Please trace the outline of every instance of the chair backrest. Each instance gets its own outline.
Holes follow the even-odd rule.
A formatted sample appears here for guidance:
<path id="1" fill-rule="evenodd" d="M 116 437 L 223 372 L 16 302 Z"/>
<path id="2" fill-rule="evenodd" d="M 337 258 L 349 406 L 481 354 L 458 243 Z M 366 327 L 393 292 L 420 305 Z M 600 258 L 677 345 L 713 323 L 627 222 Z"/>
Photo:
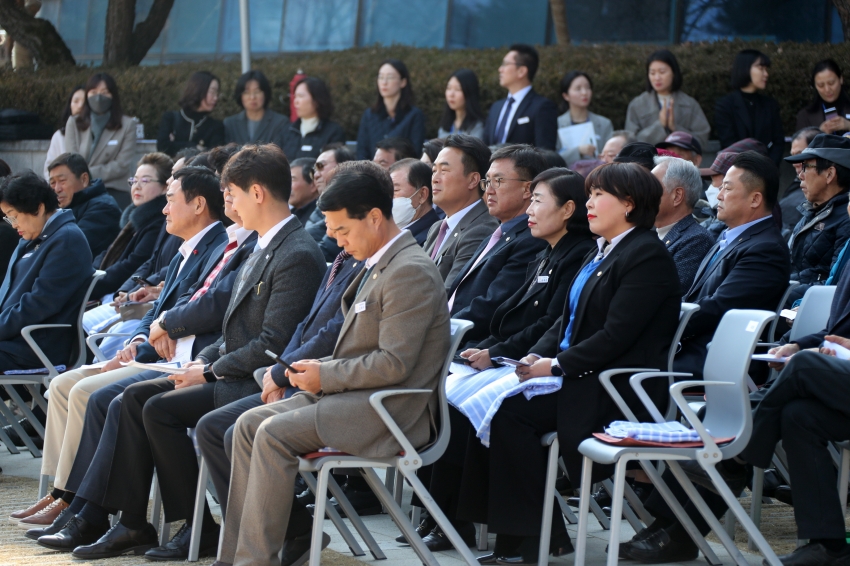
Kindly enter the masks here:
<path id="1" fill-rule="evenodd" d="M 83 318 L 86 311 L 86 307 L 96 284 L 102 277 L 106 275 L 106 272 L 102 270 L 97 270 L 93 273 L 91 281 L 83 297 L 81 306 L 78 315 L 76 325 L 77 339 L 76 360 L 73 359 L 73 353 L 70 361 L 71 365 L 66 370 L 72 370 L 77 368 L 84 364 L 86 359 L 86 334 L 83 328 Z"/>
<path id="2" fill-rule="evenodd" d="M 473 322 L 460 319 L 451 319 L 451 342 L 444 361 L 437 390 L 438 394 L 439 412 L 438 432 L 436 441 L 425 449 L 419 452 L 423 466 L 432 464 L 441 457 L 447 448 L 450 436 L 450 426 L 446 388 L 446 382 L 454 356 L 462 341 L 463 336 L 474 326 Z"/>
<path id="3" fill-rule="evenodd" d="M 771 323 L 767 335 L 767 342 L 776 342 L 776 338 L 775 334 L 778 323 L 780 319 L 779 315 L 784 308 L 793 290 L 800 285 L 799 281 L 791 280 L 778 305 L 775 312 L 776 316 Z"/>
<path id="4" fill-rule="evenodd" d="M 687 325 L 693 314 L 700 309 L 699 305 L 682 302 L 680 309 L 679 323 L 672 340 L 668 355 L 668 364 L 667 371 L 674 372 L 674 363 L 675 357 L 678 351 L 679 343 Z M 670 397 L 665 416 L 665 421 L 670 421 L 675 420 L 678 408 L 674 401 Z M 675 382 L 675 377 L 669 376 L 669 386 Z"/>
<path id="5" fill-rule="evenodd" d="M 804 336 L 824 330 L 827 325 L 831 306 L 836 290 L 835 285 L 825 286 L 817 285 L 809 288 L 806 292 L 799 307 L 790 332 L 791 341 Z"/>
<path id="6" fill-rule="evenodd" d="M 752 428 L 752 417 L 749 399 L 748 380 L 748 370 L 754 350 L 765 327 L 776 315 L 770 311 L 732 309 L 725 313 L 714 334 L 711 347 L 708 351 L 703 373 L 705 381 L 733 382 L 736 387 L 705 385 L 706 413 L 703 423 L 713 437 L 735 437 L 734 441 L 722 449 L 724 453 L 729 452 L 733 455 L 737 455 L 749 441 Z"/>

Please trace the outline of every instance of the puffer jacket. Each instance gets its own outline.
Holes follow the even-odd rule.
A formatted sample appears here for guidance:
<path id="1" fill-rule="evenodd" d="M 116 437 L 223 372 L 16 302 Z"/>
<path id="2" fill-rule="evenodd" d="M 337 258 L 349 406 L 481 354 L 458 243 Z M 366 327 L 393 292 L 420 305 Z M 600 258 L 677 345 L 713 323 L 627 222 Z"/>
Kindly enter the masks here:
<path id="1" fill-rule="evenodd" d="M 796 225 L 789 240 L 789 248 L 791 256 L 791 280 L 796 280 L 803 284 L 809 284 L 824 280 L 828 277 L 831 266 L 850 236 L 850 218 L 847 213 L 848 193 L 844 192 L 835 196 L 820 207 L 815 208 L 807 201 L 802 203 L 798 208 L 802 215 L 801 219 Z"/>

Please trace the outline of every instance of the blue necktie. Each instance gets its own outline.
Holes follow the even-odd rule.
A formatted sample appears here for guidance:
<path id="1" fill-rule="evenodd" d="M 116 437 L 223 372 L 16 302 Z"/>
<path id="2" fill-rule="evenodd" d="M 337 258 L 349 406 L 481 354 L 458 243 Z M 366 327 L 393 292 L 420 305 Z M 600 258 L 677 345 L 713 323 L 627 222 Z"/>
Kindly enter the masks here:
<path id="1" fill-rule="evenodd" d="M 507 101 L 505 107 L 505 111 L 498 125 L 496 130 L 494 143 L 497 144 L 503 143 L 503 138 L 505 135 L 508 120 L 514 100 L 511 96 L 507 96 Z"/>

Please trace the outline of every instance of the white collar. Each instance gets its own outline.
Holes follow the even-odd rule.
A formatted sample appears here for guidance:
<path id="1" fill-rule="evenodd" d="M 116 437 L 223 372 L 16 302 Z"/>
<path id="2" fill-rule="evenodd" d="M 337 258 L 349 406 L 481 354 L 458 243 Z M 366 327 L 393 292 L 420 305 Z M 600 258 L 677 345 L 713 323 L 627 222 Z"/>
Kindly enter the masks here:
<path id="1" fill-rule="evenodd" d="M 290 221 L 295 216 L 289 215 L 270 229 L 264 235 L 259 237 L 257 243 L 257 249 L 265 249 L 269 245 L 271 241 L 283 227 L 286 223 Z"/>
<path id="2" fill-rule="evenodd" d="M 533 85 L 528 85 L 528 86 L 518 91 L 514 94 L 508 93 L 508 96 L 514 99 L 514 107 L 518 107 L 527 94 L 531 91 Z"/>
<path id="3" fill-rule="evenodd" d="M 228 236 L 229 243 L 236 242 L 238 246 L 242 244 L 250 235 L 253 231 L 236 224 L 232 224 L 231 226 L 227 227 L 226 231 Z"/>
<path id="4" fill-rule="evenodd" d="M 216 221 L 201 230 L 189 239 L 185 241 L 179 248 L 179 253 L 183 256 L 184 260 L 188 259 L 189 255 L 193 252 L 203 237 L 215 226 L 219 225 L 221 222 Z"/>
<path id="5" fill-rule="evenodd" d="M 635 227 L 633 226 L 612 239 L 609 246 L 603 250 L 603 248 L 606 242 L 604 238 L 600 237 L 596 240 L 599 252 L 597 255 L 596 259 L 607 257 L 617 244 L 625 238 Z"/>
<path id="6" fill-rule="evenodd" d="M 452 215 L 446 217 L 447 227 L 448 225 L 447 234 L 455 229 L 455 228 L 468 212 L 469 213 L 480 201 L 480 199 L 476 199 L 473 203 L 464 208 Z"/>
<path id="7" fill-rule="evenodd" d="M 370 257 L 366 260 L 365 265 L 367 269 L 368 269 L 375 265 L 381 258 L 390 246 L 400 237 L 404 234 L 405 230 L 401 230 L 399 234 L 393 238 L 388 242 L 381 248 Z"/>

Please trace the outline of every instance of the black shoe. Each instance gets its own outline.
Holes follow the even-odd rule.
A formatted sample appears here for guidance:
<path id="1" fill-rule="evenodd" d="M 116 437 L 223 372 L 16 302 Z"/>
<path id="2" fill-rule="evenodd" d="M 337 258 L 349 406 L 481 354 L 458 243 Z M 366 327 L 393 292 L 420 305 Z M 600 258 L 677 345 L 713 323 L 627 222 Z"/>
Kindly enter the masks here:
<path id="1" fill-rule="evenodd" d="M 30 423 L 27 418 L 18 420 L 24 431 L 30 438 L 39 450 L 43 449 L 43 440 Z M 17 447 L 24 447 L 25 445 L 17 432 L 10 424 L 2 428 L 8 436 L 11 442 Z"/>
<path id="2" fill-rule="evenodd" d="M 185 560 L 188 558 L 192 527 L 185 523 L 166 545 L 152 548 L 145 553 L 145 557 L 151 560 Z M 217 525 L 216 528 L 201 533 L 198 557 L 214 556 L 217 550 L 220 529 Z"/>
<path id="3" fill-rule="evenodd" d="M 699 549 L 684 530 L 677 525 L 671 527 L 660 529 L 640 540 L 621 546 L 621 552 L 626 549 L 628 558 L 647 563 L 654 564 L 695 560 L 699 554 Z"/>
<path id="4" fill-rule="evenodd" d="M 777 500 L 788 505 L 793 506 L 793 495 L 791 487 L 786 485 L 783 485 L 778 487 L 774 490 L 773 497 Z"/>
<path id="5" fill-rule="evenodd" d="M 72 553 L 74 557 L 82 559 L 94 559 L 114 557 L 129 553 L 141 555 L 158 544 L 157 530 L 149 523 L 142 529 L 137 530 L 129 529 L 119 522 L 108 531 L 94 543 L 76 547 Z"/>
<path id="6" fill-rule="evenodd" d="M 724 461 L 717 464 L 715 468 L 732 492 L 735 497 L 739 497 L 746 486 L 748 477 L 746 467 L 742 465 L 728 461 Z M 712 482 L 704 468 L 697 461 L 680 462 L 681 467 L 684 472 L 693 483 L 701 486 L 715 493 L 718 493 L 717 487 Z"/>
<path id="7" fill-rule="evenodd" d="M 845 550 L 838 553 L 829 552 L 821 543 L 811 542 L 788 554 L 779 556 L 780 562 L 785 566 L 845 566 L 850 563 L 849 550 L 845 548 Z M 768 561 L 764 560 L 762 565 L 768 565 Z"/>
<path id="8" fill-rule="evenodd" d="M 498 564 L 516 566 L 529 566 L 536 565 L 538 561 L 539 547 L 540 541 L 539 537 L 527 537 L 519 546 L 517 555 L 512 556 L 498 557 L 496 563 Z M 568 533 L 561 533 L 553 538 L 550 542 L 550 555 L 557 557 L 567 555 L 575 552 Z"/>
<path id="9" fill-rule="evenodd" d="M 363 516 L 376 515 L 382 513 L 382 507 L 380 502 L 376 495 L 370 490 L 366 491 L 357 491 L 350 489 L 346 486 L 343 490 L 344 494 L 354 508 L 358 515 Z M 335 496 L 328 501 L 334 507 L 341 517 L 346 517 L 342 508 L 338 503 Z M 315 506 L 307 506 L 312 514 Z"/>
<path id="10" fill-rule="evenodd" d="M 455 548 L 449 539 L 439 526 L 435 526 L 428 535 L 424 537 L 422 541 L 431 552 L 450 550 Z M 475 543 L 475 526 L 471 523 L 465 523 L 455 527 L 464 542 L 468 546 L 473 546 Z"/>
<path id="11" fill-rule="evenodd" d="M 312 531 L 306 534 L 284 542 L 283 553 L 281 561 L 281 566 L 300 566 L 306 563 L 309 558 L 309 553 L 311 546 Z M 326 548 L 330 541 L 330 536 L 323 532 L 322 535 L 322 549 Z"/>
<path id="12" fill-rule="evenodd" d="M 621 560 L 625 560 L 629 559 L 629 554 L 628 552 L 630 545 L 636 542 L 642 541 L 656 532 L 662 529 L 662 522 L 656 519 L 652 524 L 637 532 L 628 542 L 619 543 L 618 558 Z M 606 546 L 605 552 L 608 553 L 608 546 Z"/>
<path id="13" fill-rule="evenodd" d="M 91 544 L 99 539 L 107 532 L 108 524 L 96 526 L 89 523 L 81 517 L 74 515 L 60 531 L 53 535 L 44 535 L 37 539 L 37 543 L 41 546 L 54 550 L 65 552 L 70 552 L 81 545 Z"/>
<path id="14" fill-rule="evenodd" d="M 51 525 L 43 528 L 34 528 L 26 531 L 25 536 L 30 539 L 37 541 L 40 537 L 48 535 L 54 535 L 60 532 L 70 520 L 74 518 L 74 513 L 70 511 L 70 508 L 65 508 L 56 518 Z"/>
<path id="15" fill-rule="evenodd" d="M 436 523 L 429 515 L 423 519 L 415 530 L 416 534 L 422 538 L 426 537 L 433 529 L 436 525 Z M 405 544 L 409 544 L 405 536 L 402 534 L 395 538 L 396 542 Z"/>
<path id="16" fill-rule="evenodd" d="M 294 492 L 296 496 L 300 494 L 305 490 L 309 489 L 308 485 L 302 476 L 298 474 L 295 480 L 294 487 Z"/>
<path id="17" fill-rule="evenodd" d="M 777 488 L 784 484 L 784 481 L 775 469 L 764 469 L 763 488 L 762 490 L 763 496 L 773 498 Z M 748 486 L 752 491 L 752 481 L 748 482 Z"/>
<path id="18" fill-rule="evenodd" d="M 489 565 L 498 564 L 499 556 L 494 552 L 488 554 L 477 557 L 477 561 L 481 564 Z"/>
<path id="19" fill-rule="evenodd" d="M 596 492 L 592 494 L 593 499 L 602 507 L 610 507 L 612 501 L 610 496 L 603 486 L 600 485 Z M 578 508 L 580 504 L 579 497 L 571 497 L 566 501 L 569 506 Z"/>
<path id="20" fill-rule="evenodd" d="M 297 501 L 304 507 L 312 506 L 315 502 L 315 496 L 311 490 L 308 488 L 300 492 L 296 497 Z"/>
<path id="21" fill-rule="evenodd" d="M 575 489 L 572 485 L 569 478 L 565 476 L 563 476 L 556 479 L 555 485 L 555 489 L 559 494 L 563 495 L 568 493 L 571 494 L 573 493 Z"/>
<path id="22" fill-rule="evenodd" d="M 632 488 L 635 494 L 642 503 L 647 500 L 652 492 L 652 485 L 641 482 L 636 482 L 632 484 Z M 606 516 L 610 517 L 612 508 L 608 506 L 601 508 Z M 624 500 L 624 505 L 629 505 L 629 503 Z"/>

